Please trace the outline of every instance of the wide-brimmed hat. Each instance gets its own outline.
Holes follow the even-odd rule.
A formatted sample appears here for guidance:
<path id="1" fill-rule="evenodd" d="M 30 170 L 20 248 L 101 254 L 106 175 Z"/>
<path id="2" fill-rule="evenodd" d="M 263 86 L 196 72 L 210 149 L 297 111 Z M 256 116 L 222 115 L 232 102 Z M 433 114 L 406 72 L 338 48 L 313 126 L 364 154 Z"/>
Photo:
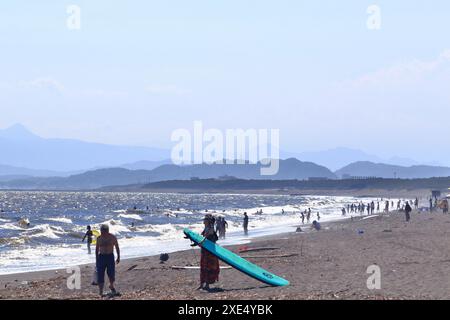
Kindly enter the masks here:
<path id="1" fill-rule="evenodd" d="M 215 219 L 211 214 L 207 214 L 207 216 L 206 214 L 203 220 L 205 223 L 205 221 L 210 222 L 214 222 L 215 220 Z"/>

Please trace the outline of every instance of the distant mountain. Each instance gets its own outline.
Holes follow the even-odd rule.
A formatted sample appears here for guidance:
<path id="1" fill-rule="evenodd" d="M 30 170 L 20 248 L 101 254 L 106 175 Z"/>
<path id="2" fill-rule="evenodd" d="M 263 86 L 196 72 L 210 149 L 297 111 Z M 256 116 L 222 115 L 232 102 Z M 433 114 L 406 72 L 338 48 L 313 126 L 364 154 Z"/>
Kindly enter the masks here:
<path id="1" fill-rule="evenodd" d="M 144 147 L 124 146 L 116 146 L 97 143 L 93 143 L 70 139 L 48 139 L 42 138 L 34 134 L 19 123 L 6 129 L 0 130 L 0 150 L 1 154 L 0 163 L 6 165 L 44 170 L 61 171 L 74 171 L 97 167 L 117 167 L 124 163 L 131 163 L 145 159 L 153 161 L 159 161 L 170 158 L 170 151 L 164 149 Z"/>
<path id="2" fill-rule="evenodd" d="M 293 157 L 318 164 L 326 167 L 334 171 L 339 169 L 349 164 L 360 161 L 367 161 L 377 163 L 385 163 L 393 165 L 408 166 L 420 164 L 416 161 L 411 159 L 399 157 L 392 157 L 388 159 L 384 159 L 375 155 L 369 154 L 361 150 L 341 147 L 332 149 L 320 151 L 304 152 L 299 153 L 281 152 L 281 157 Z"/>
<path id="3" fill-rule="evenodd" d="M 166 164 L 170 164 L 173 162 L 172 161 L 168 159 L 169 160 L 155 161 L 149 161 L 145 160 L 121 165 L 118 167 L 132 170 L 152 170 L 162 165 Z"/>
<path id="4" fill-rule="evenodd" d="M 327 150 L 296 153 L 288 154 L 290 153 L 282 153 L 283 156 L 288 156 L 290 155 L 302 160 L 307 161 L 313 162 L 326 167 L 332 170 L 336 170 L 344 166 L 356 161 L 372 161 L 377 162 L 381 159 L 374 155 L 371 155 L 359 150 L 347 148 L 336 148 Z"/>
<path id="5" fill-rule="evenodd" d="M 20 180 L 33 178 L 32 176 L 22 175 L 0 175 L 0 182 L 7 182 L 15 180 Z"/>
<path id="6" fill-rule="evenodd" d="M 152 171 L 156 179 L 160 181 L 164 180 L 189 179 L 195 177 L 203 179 L 210 178 L 217 178 L 223 176 L 231 176 L 242 179 L 294 179 L 303 180 L 312 177 L 319 177 L 333 179 L 337 177 L 328 169 L 310 162 L 303 162 L 293 158 L 280 161 L 278 174 L 271 176 L 261 176 L 260 172 L 261 166 L 260 161 L 256 164 L 234 164 L 230 165 L 218 164 L 199 164 L 187 166 L 164 165 L 157 168 Z"/>
<path id="7" fill-rule="evenodd" d="M 40 138 L 39 137 L 35 135 L 22 125 L 20 124 L 15 124 L 5 129 L 0 130 L 0 138 L 19 141 L 19 140 L 26 141 L 30 141 L 37 140 Z"/>
<path id="8" fill-rule="evenodd" d="M 360 161 L 348 165 L 336 171 L 335 173 L 338 177 L 342 177 L 344 175 L 369 177 L 394 178 L 406 178 L 404 179 L 419 178 L 448 177 L 450 176 L 450 168 L 448 167 L 418 165 L 406 167 L 404 166 L 398 166 L 380 163 L 376 163 L 365 161 Z"/>
<path id="9" fill-rule="evenodd" d="M 31 169 L 0 164 L 0 177 L 3 176 L 31 176 L 38 177 L 61 176 L 68 176 L 75 173 L 76 172 L 63 172 L 48 170 L 43 170 Z M 2 158 L 1 156 L 0 159 Z"/>
<path id="10" fill-rule="evenodd" d="M 162 165 L 152 170 L 130 170 L 122 168 L 114 168 L 94 170 L 64 178 L 59 177 L 47 178 L 36 178 L 22 179 L 0 183 L 0 187 L 4 188 L 19 189 L 93 189 L 107 186 L 120 185 L 141 184 L 159 181 L 176 180 L 188 180 L 192 178 L 197 178 L 204 179 L 208 178 L 233 177 L 243 179 L 258 179 L 289 180 L 293 179 L 304 180 L 311 177 L 318 178 L 322 178 L 335 179 L 336 177 L 329 169 L 309 162 L 303 162 L 296 159 L 280 160 L 279 172 L 275 175 L 271 176 L 260 176 L 261 164 L 210 164 L 203 164 L 184 166 L 179 166 L 171 164 Z"/>

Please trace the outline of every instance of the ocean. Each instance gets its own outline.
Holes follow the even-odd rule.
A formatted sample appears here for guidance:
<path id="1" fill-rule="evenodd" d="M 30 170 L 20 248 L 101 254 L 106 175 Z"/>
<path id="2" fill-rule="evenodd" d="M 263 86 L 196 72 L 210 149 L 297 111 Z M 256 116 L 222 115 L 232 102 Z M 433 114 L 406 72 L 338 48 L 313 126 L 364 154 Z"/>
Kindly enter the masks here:
<path id="1" fill-rule="evenodd" d="M 94 230 L 99 230 L 100 224 L 108 224 L 111 232 L 117 236 L 121 247 L 122 259 L 153 255 L 190 249 L 190 242 L 184 238 L 182 230 L 187 227 L 199 232 L 202 228 L 202 219 L 206 213 L 224 216 L 228 224 L 227 239 L 218 241 L 223 245 L 245 243 L 254 237 L 294 231 L 301 223 L 300 212 L 311 207 L 312 213 L 311 222 L 317 219 L 317 212 L 321 213 L 321 222 L 343 219 L 341 209 L 351 203 L 376 201 L 378 199 L 326 196 L 224 194 L 175 194 L 103 192 L 62 192 L 2 191 L 0 195 L 0 274 L 5 274 L 55 269 L 95 262 L 94 254 L 88 255 L 86 244 L 81 242 L 87 226 L 91 225 Z M 249 214 L 249 235 L 245 236 L 242 229 L 243 212 Z M 126 210 L 135 207 L 139 210 L 132 212 Z M 255 214 L 259 210 L 264 211 L 259 215 Z"/>

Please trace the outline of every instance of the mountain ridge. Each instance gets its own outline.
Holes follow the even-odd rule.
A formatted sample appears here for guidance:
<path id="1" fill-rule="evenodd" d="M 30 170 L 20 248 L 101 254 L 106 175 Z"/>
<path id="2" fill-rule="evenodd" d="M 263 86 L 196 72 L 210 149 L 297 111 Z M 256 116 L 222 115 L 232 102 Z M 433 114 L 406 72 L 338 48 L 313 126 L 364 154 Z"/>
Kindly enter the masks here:
<path id="1" fill-rule="evenodd" d="M 399 166 L 382 163 L 376 163 L 368 161 L 359 161 L 350 164 L 334 172 L 338 177 L 342 177 L 346 175 L 350 176 L 354 176 L 388 178 L 422 178 L 443 177 L 450 176 L 450 167 L 421 165 L 405 166 Z"/>
<path id="2" fill-rule="evenodd" d="M 219 178 L 223 177 L 228 178 L 234 177 L 242 179 L 298 179 L 303 180 L 313 177 L 325 179 L 335 179 L 336 177 L 333 172 L 326 168 L 309 162 L 303 162 L 296 159 L 288 159 L 286 160 L 280 160 L 279 172 L 275 175 L 271 176 L 262 176 L 260 173 L 262 166 L 260 162 L 253 164 L 203 164 L 184 166 L 180 166 L 172 164 L 164 164 L 152 170 L 131 170 L 123 168 L 104 168 L 66 177 L 32 178 L 9 181 L 0 183 L 0 186 L 4 188 L 16 189 L 93 189 L 113 185 L 124 185 L 157 182 L 155 181 L 202 179 L 207 178 Z"/>
<path id="3" fill-rule="evenodd" d="M 125 163 L 132 163 L 143 159 L 156 161 L 160 161 L 169 158 L 170 154 L 169 150 L 158 148 L 131 146 L 110 145 L 99 143 L 89 142 L 73 139 L 49 138 L 43 138 L 33 133 L 22 125 L 16 124 L 5 129 L 0 129 L 0 149 L 2 153 L 1 161 L 2 165 L 6 165 L 25 168 L 32 168 L 36 170 L 61 171 L 73 171 L 86 170 L 87 168 L 104 167 L 114 167 L 119 166 Z"/>

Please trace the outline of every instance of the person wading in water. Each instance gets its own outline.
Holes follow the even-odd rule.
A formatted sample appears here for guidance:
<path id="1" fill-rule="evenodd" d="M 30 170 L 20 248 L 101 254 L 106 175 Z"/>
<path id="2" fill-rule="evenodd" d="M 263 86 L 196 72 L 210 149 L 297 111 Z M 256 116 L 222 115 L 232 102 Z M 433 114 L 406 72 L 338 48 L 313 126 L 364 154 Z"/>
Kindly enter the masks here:
<path id="1" fill-rule="evenodd" d="M 246 235 L 248 235 L 248 224 L 249 220 L 248 216 L 246 212 L 244 212 L 244 218 L 243 221 L 244 219 L 243 223 L 244 233 Z"/>
<path id="2" fill-rule="evenodd" d="M 86 238 L 87 238 L 87 244 L 88 254 L 91 254 L 91 245 L 93 241 L 93 233 L 89 224 L 87 227 L 87 231 L 84 236 L 82 240 L 83 243 Z"/>

